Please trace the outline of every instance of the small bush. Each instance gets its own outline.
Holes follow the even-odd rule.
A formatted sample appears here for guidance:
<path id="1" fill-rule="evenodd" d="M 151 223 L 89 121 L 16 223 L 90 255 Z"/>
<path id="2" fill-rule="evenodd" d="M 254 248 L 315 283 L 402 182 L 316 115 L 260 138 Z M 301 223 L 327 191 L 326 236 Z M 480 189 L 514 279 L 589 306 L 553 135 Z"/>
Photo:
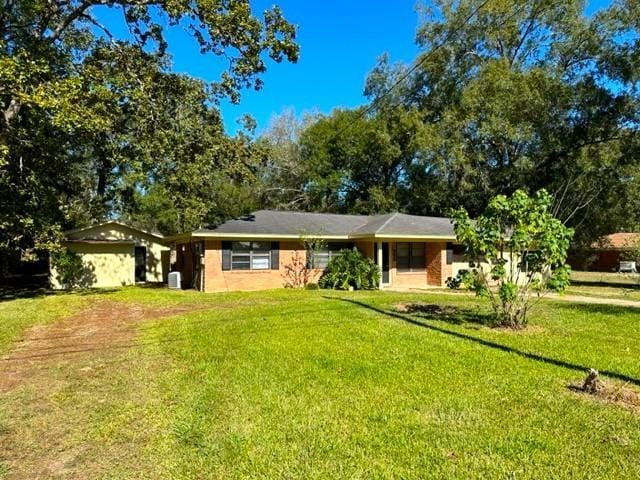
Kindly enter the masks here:
<path id="1" fill-rule="evenodd" d="M 82 260 L 81 256 L 76 253 L 66 250 L 56 252 L 51 254 L 51 263 L 55 268 L 57 275 L 57 280 L 63 289 L 70 289 L 81 285 L 83 279 L 86 275 L 86 268 Z"/>
<path id="2" fill-rule="evenodd" d="M 317 290 L 320 288 L 318 284 L 319 283 L 307 283 L 304 288 L 307 290 Z"/>
<path id="3" fill-rule="evenodd" d="M 470 272 L 468 270 L 462 269 L 457 274 L 455 277 L 448 277 L 445 282 L 447 287 L 454 290 L 460 289 L 461 287 L 465 286 L 465 280 L 467 280 Z"/>
<path id="4" fill-rule="evenodd" d="M 331 260 L 319 282 L 320 288 L 349 290 L 351 288 L 356 290 L 367 289 L 374 289 L 378 288 L 380 277 L 380 271 L 377 265 L 370 259 L 363 256 L 356 248 L 350 250 L 346 249 L 341 251 L 339 255 Z"/>

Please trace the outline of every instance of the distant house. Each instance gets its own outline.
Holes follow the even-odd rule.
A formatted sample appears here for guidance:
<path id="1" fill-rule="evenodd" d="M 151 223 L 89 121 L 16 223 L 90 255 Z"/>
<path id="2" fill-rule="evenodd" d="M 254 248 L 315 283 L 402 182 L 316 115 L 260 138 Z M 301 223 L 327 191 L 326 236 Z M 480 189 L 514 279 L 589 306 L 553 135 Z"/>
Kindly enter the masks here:
<path id="1" fill-rule="evenodd" d="M 397 213 L 369 216 L 276 211 L 261 210 L 227 222 L 210 229 L 202 229 L 168 238 L 172 245 L 172 270 L 181 272 L 183 288 L 195 288 L 206 292 L 268 289 L 286 286 L 288 273 L 292 264 L 302 261 L 313 271 L 313 280 L 317 280 L 330 259 L 346 248 L 356 248 L 379 265 L 382 273 L 381 288 L 392 287 L 424 288 L 430 286 L 442 287 L 448 277 L 456 275 L 457 271 L 468 266 L 463 260 L 461 246 L 453 244 L 456 238 L 450 218 L 418 216 Z M 302 237 L 323 239 L 325 247 L 306 252 Z"/>
<path id="2" fill-rule="evenodd" d="M 169 248 L 162 235 L 143 231 L 116 221 L 110 221 L 104 223 L 66 232 L 64 243 L 67 250 L 77 255 L 82 261 L 82 269 L 81 276 L 73 286 L 85 288 L 92 287 L 109 287 L 129 285 L 144 282 L 166 282 L 169 264 Z M 56 269 L 55 265 L 50 266 L 50 282 L 53 288 L 65 288 L 61 281 L 60 273 Z"/>
<path id="3" fill-rule="evenodd" d="M 618 232 L 603 237 L 598 241 L 593 243 L 589 249 L 575 252 L 568 259 L 569 263 L 574 270 L 583 270 L 607 272 L 619 271 L 621 261 L 629 260 L 630 252 L 640 245 L 640 233 L 622 232 Z"/>

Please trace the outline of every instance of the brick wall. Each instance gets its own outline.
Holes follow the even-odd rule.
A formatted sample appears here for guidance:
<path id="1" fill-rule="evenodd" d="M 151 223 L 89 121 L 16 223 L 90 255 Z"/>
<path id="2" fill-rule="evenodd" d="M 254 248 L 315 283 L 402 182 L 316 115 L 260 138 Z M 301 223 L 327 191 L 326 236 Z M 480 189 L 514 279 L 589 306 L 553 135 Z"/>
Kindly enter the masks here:
<path id="1" fill-rule="evenodd" d="M 295 241 L 286 241 L 280 242 L 279 262 L 279 270 L 222 270 L 222 242 L 218 240 L 206 240 L 205 245 L 204 270 L 204 291 L 209 292 L 274 289 L 289 286 L 293 283 L 296 271 L 295 264 L 304 265 L 306 261 L 306 253 L 302 243 Z M 446 278 L 452 274 L 452 266 L 446 264 L 446 243 L 442 242 L 425 243 L 425 271 L 398 273 L 396 267 L 396 242 L 390 242 L 390 277 L 392 286 L 422 288 L 429 286 L 444 286 Z M 375 260 L 376 256 L 374 242 L 358 241 L 355 246 L 366 256 Z M 315 270 L 310 273 L 309 282 L 316 282 L 322 274 L 322 270 Z"/>
<path id="2" fill-rule="evenodd" d="M 293 241 L 279 242 L 279 269 L 275 270 L 222 270 L 222 261 L 221 240 L 207 240 L 205 244 L 204 291 L 208 292 L 231 291 L 264 290 L 290 286 L 300 278 L 296 272 L 300 273 L 301 267 L 306 261 L 306 251 L 300 242 Z M 322 273 L 321 270 L 310 271 L 309 282 L 316 282 Z"/>
<path id="3" fill-rule="evenodd" d="M 446 242 L 431 242 L 426 244 L 427 279 L 428 285 L 435 286 L 444 286 L 447 278 L 452 275 L 452 265 L 448 265 L 446 262 Z"/>

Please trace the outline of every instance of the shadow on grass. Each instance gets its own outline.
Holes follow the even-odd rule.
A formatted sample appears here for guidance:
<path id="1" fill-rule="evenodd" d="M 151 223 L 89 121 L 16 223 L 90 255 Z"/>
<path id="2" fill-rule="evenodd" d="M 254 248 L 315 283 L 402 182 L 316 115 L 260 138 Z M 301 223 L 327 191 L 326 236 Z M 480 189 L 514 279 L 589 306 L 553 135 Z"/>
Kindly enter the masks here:
<path id="1" fill-rule="evenodd" d="M 493 316 L 488 313 L 484 313 L 479 310 L 463 309 L 453 306 L 446 306 L 435 304 L 413 303 L 408 303 L 400 307 L 404 309 L 398 310 L 392 313 L 405 313 L 423 318 L 427 320 L 437 320 L 446 322 L 455 325 L 463 325 L 467 326 L 472 325 L 476 327 L 485 326 L 493 326 L 495 322 Z"/>
<path id="2" fill-rule="evenodd" d="M 105 294 L 114 293 L 124 288 L 129 288 L 133 286 L 117 287 L 89 288 L 77 288 L 66 290 L 56 290 L 44 287 L 35 288 L 31 287 L 20 287 L 4 286 L 0 285 L 0 302 L 21 299 L 41 298 L 48 296 L 78 295 L 80 296 Z M 166 284 L 158 282 L 150 282 L 137 284 L 134 287 L 150 290 L 159 290 L 166 289 Z"/>
<path id="3" fill-rule="evenodd" d="M 636 283 L 617 281 L 599 281 L 577 280 L 571 280 L 571 285 L 574 286 L 597 287 L 609 287 L 613 289 L 621 289 L 636 290 L 640 290 L 640 284 Z"/>
<path id="4" fill-rule="evenodd" d="M 522 350 L 506 345 L 477 337 L 464 333 L 450 330 L 431 324 L 425 323 L 413 317 L 399 313 L 382 309 L 356 300 L 344 298 L 324 296 L 326 299 L 343 301 L 378 313 L 393 318 L 398 319 L 413 325 L 464 340 L 469 341 L 497 350 L 518 355 L 524 358 L 584 373 L 593 367 L 573 363 Z M 601 374 L 613 378 L 640 386 L 640 379 L 628 375 L 613 371 L 607 370 L 599 370 Z"/>
<path id="5" fill-rule="evenodd" d="M 63 290 L 54 290 L 46 288 L 31 289 L 31 288 L 24 289 L 7 287 L 0 287 L 0 302 L 22 299 L 26 299 L 41 298 L 51 296 L 80 295 L 80 296 L 91 295 L 106 294 L 113 293 L 119 290 L 119 288 L 105 288 L 85 289 Z"/>

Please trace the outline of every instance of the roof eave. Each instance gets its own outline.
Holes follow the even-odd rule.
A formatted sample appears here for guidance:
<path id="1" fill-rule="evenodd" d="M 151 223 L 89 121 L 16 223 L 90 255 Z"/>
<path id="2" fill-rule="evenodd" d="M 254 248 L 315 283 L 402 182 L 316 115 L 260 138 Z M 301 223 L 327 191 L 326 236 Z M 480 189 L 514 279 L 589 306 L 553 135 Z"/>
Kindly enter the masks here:
<path id="1" fill-rule="evenodd" d="M 107 220 L 109 221 L 100 222 L 96 224 L 88 226 L 70 230 L 64 232 L 65 237 L 91 229 L 103 227 L 107 225 L 116 225 L 127 228 L 131 230 L 137 231 L 142 233 L 159 239 L 166 240 L 166 237 L 159 233 L 155 233 L 140 229 L 119 221 L 115 220 Z"/>
<path id="2" fill-rule="evenodd" d="M 275 233 L 265 234 L 235 233 L 209 232 L 196 232 L 165 237 L 165 241 L 176 242 L 183 240 L 198 239 L 242 240 L 250 240 L 254 239 L 271 240 L 302 240 L 306 236 L 298 234 L 279 234 Z M 399 234 L 370 234 L 330 235 L 312 235 L 313 238 L 325 240 L 410 240 L 437 241 L 452 241 L 456 240 L 456 235 L 437 235 L 433 234 L 423 235 Z"/>

